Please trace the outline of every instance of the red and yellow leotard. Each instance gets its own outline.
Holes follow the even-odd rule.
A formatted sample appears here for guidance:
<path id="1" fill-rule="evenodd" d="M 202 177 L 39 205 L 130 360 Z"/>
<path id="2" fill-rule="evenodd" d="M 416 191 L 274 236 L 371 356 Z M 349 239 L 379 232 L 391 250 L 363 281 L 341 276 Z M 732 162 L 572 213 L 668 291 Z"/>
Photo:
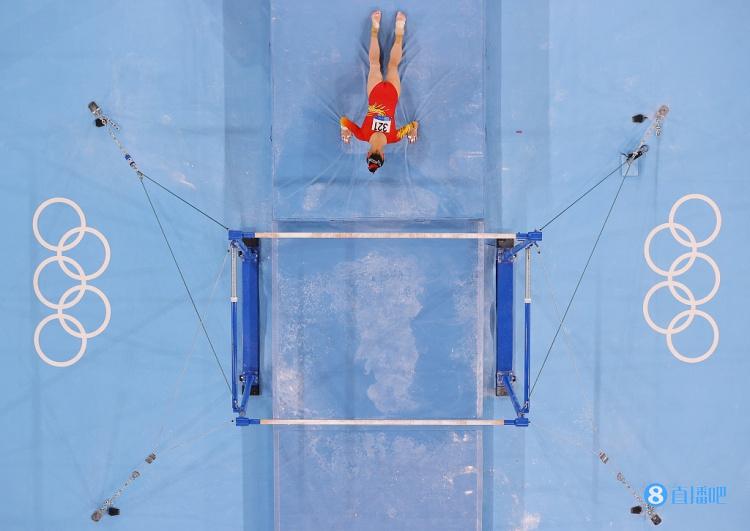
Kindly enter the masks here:
<path id="1" fill-rule="evenodd" d="M 368 110 L 361 127 L 357 125 L 346 117 L 341 117 L 340 124 L 350 130 L 355 137 L 363 141 L 368 141 L 374 132 L 381 132 L 385 134 L 388 143 L 394 143 L 399 141 L 415 127 L 415 122 L 411 122 L 400 129 L 396 129 L 395 112 L 398 101 L 398 94 L 395 87 L 387 81 L 383 81 L 374 86 L 370 93 L 368 100 Z"/>

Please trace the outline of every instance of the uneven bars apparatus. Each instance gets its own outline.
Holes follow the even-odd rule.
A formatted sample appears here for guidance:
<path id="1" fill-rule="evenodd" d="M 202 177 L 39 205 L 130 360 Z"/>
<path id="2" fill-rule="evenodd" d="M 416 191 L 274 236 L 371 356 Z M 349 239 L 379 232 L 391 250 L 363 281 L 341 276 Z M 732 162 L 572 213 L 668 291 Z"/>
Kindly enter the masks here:
<path id="1" fill-rule="evenodd" d="M 411 232 L 248 232 L 229 230 L 229 250 L 231 258 L 231 296 L 232 409 L 237 415 L 235 422 L 237 426 L 260 425 L 293 426 L 398 426 L 407 427 L 472 426 L 476 427 L 510 425 L 528 427 L 530 370 L 531 272 L 531 248 L 543 239 L 540 230 L 524 233 Z M 509 396 L 516 414 L 514 419 L 272 419 L 247 418 L 246 413 L 249 396 L 260 395 L 260 368 L 259 289 L 260 243 L 262 239 L 422 239 L 495 240 L 497 248 L 495 264 L 496 294 L 496 396 Z M 513 385 L 516 379 L 513 367 L 514 340 L 514 269 L 516 257 L 521 251 L 525 252 L 524 335 L 524 369 L 523 404 L 519 400 Z M 241 298 L 238 289 L 238 264 L 241 269 Z M 241 333 L 238 305 L 242 300 Z"/>

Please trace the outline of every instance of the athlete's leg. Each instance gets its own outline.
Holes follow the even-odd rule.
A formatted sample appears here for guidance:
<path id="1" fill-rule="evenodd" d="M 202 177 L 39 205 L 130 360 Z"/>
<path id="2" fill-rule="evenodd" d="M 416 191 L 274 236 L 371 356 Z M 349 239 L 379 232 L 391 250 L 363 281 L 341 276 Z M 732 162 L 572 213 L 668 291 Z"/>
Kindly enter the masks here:
<path id="1" fill-rule="evenodd" d="M 398 71 L 398 67 L 401 61 L 403 52 L 402 48 L 403 38 L 405 29 L 406 15 L 402 12 L 398 12 L 396 19 L 395 38 L 393 46 L 391 50 L 386 73 L 386 81 L 390 82 L 395 87 L 398 94 L 400 95 L 400 91 L 401 85 Z"/>
<path id="2" fill-rule="evenodd" d="M 371 34 L 369 50 L 369 70 L 367 82 L 367 92 L 368 96 L 375 85 L 379 83 L 383 80 L 380 59 L 380 49 L 378 39 L 378 34 L 381 16 L 381 11 L 374 11 L 371 16 L 372 25 L 371 30 Z"/>

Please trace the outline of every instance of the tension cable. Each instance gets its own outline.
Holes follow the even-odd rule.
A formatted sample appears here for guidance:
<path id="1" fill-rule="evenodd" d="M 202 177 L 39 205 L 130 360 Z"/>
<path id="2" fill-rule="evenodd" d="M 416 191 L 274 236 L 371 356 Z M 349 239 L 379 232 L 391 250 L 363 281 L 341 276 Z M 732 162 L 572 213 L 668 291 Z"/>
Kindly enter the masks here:
<path id="1" fill-rule="evenodd" d="M 100 127 L 106 127 L 109 134 L 128 163 L 138 177 L 141 185 L 167 247 L 178 272 L 191 304 L 200 324 L 220 372 L 230 392 L 231 388 L 230 384 L 204 322 L 182 270 L 147 189 L 143 181 L 144 178 L 156 184 L 215 223 L 228 230 L 226 226 L 191 203 L 183 199 L 143 173 L 118 138 L 115 132 L 119 127 L 116 123 L 103 114 L 101 108 L 93 101 L 87 106 L 95 117 L 95 126 Z"/>

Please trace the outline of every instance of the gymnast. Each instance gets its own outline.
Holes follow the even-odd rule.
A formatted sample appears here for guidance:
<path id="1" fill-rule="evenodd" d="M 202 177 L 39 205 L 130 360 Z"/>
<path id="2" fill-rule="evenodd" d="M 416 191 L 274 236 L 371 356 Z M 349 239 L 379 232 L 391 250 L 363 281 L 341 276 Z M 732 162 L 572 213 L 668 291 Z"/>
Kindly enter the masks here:
<path id="1" fill-rule="evenodd" d="M 360 140 L 368 142 L 370 146 L 366 159 L 369 171 L 373 173 L 383 165 L 385 144 L 399 142 L 403 136 L 407 136 L 410 143 L 417 140 L 418 122 L 414 121 L 400 128 L 396 128 L 395 113 L 400 93 L 401 85 L 398 70 L 402 57 L 402 44 L 405 30 L 406 16 L 402 11 L 397 13 L 395 27 L 395 40 L 391 50 L 384 82 L 381 69 L 378 36 L 382 12 L 375 10 L 370 17 L 372 22 L 369 53 L 369 72 L 367 82 L 368 110 L 361 127 L 344 116 L 340 120 L 342 141 L 349 144 L 352 134 Z"/>

